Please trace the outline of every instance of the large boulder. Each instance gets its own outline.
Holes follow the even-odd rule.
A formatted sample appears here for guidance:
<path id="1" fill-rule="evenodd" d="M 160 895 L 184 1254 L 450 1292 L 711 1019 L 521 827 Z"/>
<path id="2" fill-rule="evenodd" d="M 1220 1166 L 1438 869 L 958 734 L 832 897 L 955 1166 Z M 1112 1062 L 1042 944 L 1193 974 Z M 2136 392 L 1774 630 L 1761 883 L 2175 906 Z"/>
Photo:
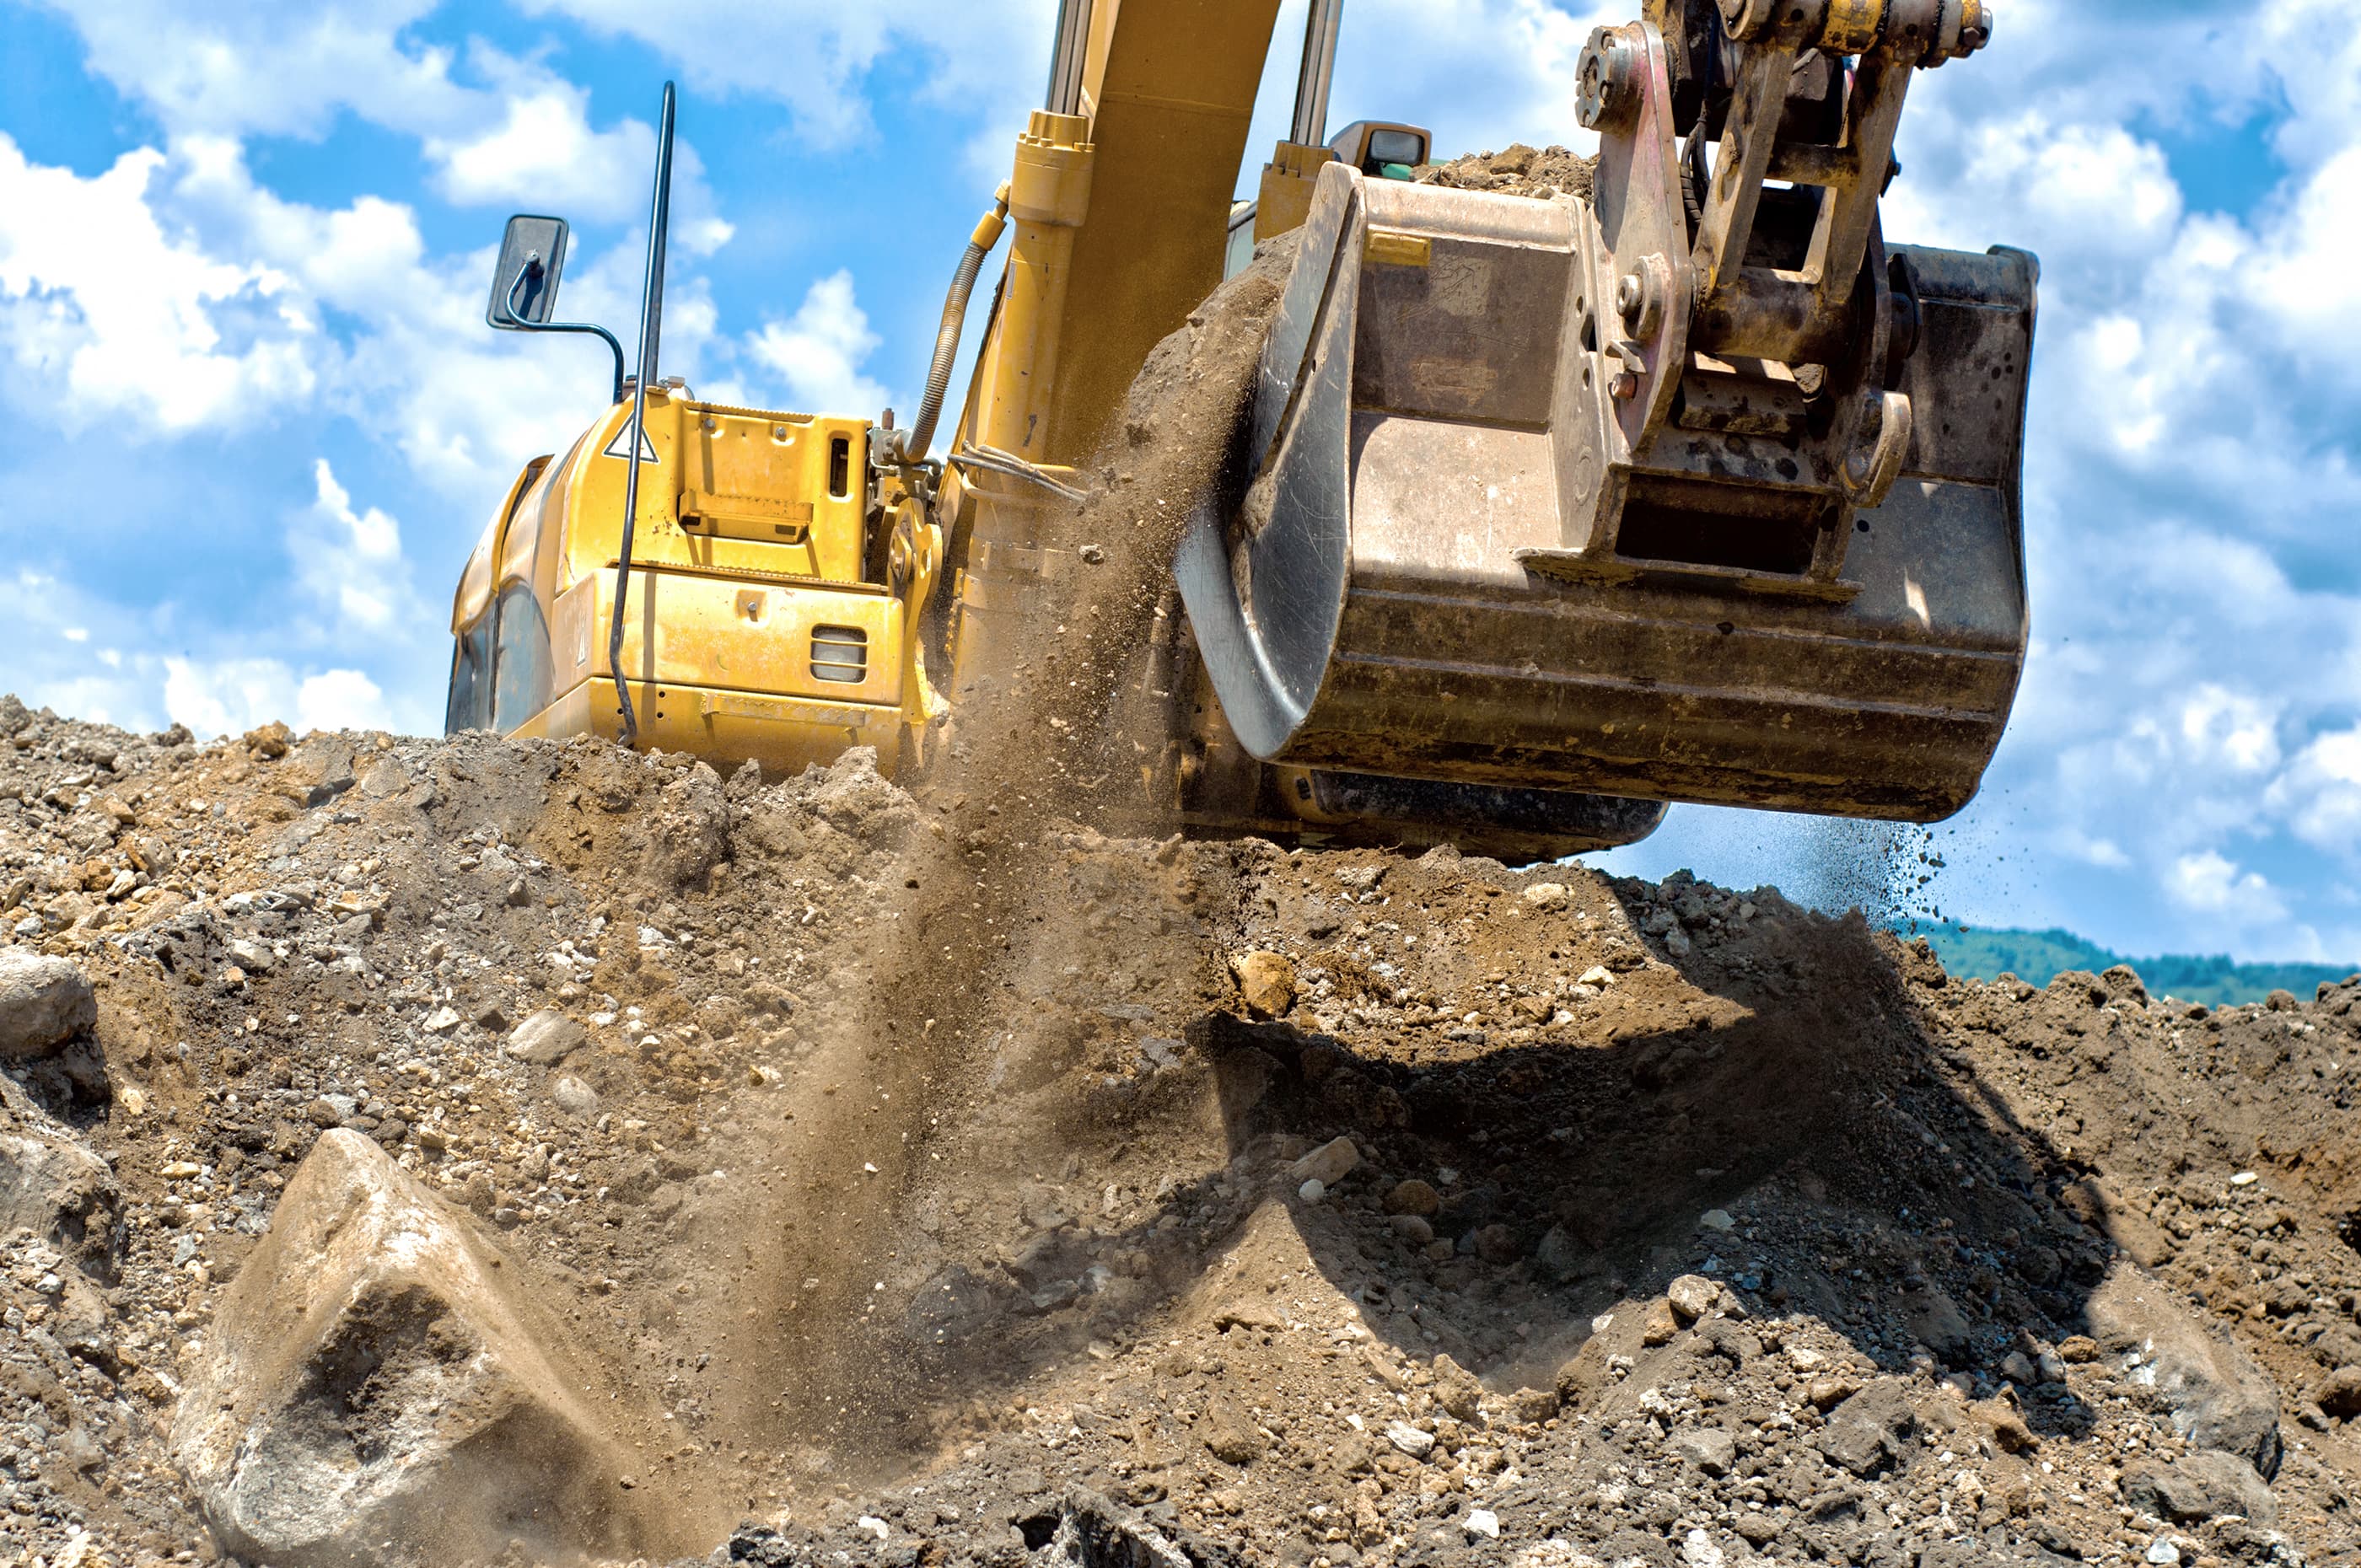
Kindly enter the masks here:
<path id="1" fill-rule="evenodd" d="M 16 947 L 0 948 L 0 1061 L 21 1061 L 48 1056 L 68 1041 L 95 1027 L 95 1000 L 90 982 L 70 960 Z"/>
<path id="2" fill-rule="evenodd" d="M 2172 1291 L 2126 1260 L 2119 1259 L 2084 1307 L 2091 1334 L 2106 1353 L 2118 1358 L 2131 1382 L 2149 1388 L 2171 1417 L 2175 1429 L 2196 1447 L 2232 1454 L 2247 1462 L 2266 1480 L 2276 1475 L 2283 1453 L 2277 1387 L 2244 1350 L 2212 1332 L 2175 1299 Z"/>
<path id="3" fill-rule="evenodd" d="M 275 1565 L 445 1563 L 489 1557 L 517 1538 L 552 1555 L 588 1552 L 631 1556 L 644 1536 L 612 1440 L 578 1401 L 548 1325 L 514 1297 L 498 1255 L 462 1215 L 403 1173 L 373 1141 L 346 1129 L 324 1133 L 287 1186 L 269 1230 L 224 1297 L 173 1420 L 172 1449 L 217 1539 L 230 1554 Z"/>
<path id="4" fill-rule="evenodd" d="M 2126 1506 L 2178 1524 L 2200 1523 L 2225 1516 L 2241 1516 L 2266 1529 L 2277 1524 L 2277 1508 L 2268 1486 L 2251 1466 L 2235 1456 L 2213 1451 L 2197 1451 L 2167 1464 L 2138 1464 L 2126 1469 L 2118 1481 L 2118 1490 Z"/>

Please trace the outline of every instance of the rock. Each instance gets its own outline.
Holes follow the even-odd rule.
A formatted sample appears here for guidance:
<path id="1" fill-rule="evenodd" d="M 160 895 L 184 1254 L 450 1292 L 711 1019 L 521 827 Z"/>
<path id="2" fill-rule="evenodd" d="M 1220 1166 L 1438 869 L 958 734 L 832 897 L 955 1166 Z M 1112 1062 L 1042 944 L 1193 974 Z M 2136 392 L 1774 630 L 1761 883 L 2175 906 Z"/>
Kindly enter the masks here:
<path id="1" fill-rule="evenodd" d="M 1931 1284 L 1906 1296 L 1902 1304 L 1904 1321 L 1917 1341 L 1938 1354 L 1947 1364 L 1957 1365 L 1965 1359 L 1972 1344 L 1973 1326 L 1949 1295 L 1938 1287 Z"/>
<path id="2" fill-rule="evenodd" d="M 437 1008 L 428 1014 L 421 1025 L 430 1034 L 444 1035 L 456 1029 L 464 1020 L 455 1009 L 445 1005 Z"/>
<path id="3" fill-rule="evenodd" d="M 1735 1227 L 1735 1219 L 1724 1210 L 1713 1209 L 1706 1212 L 1700 1216 L 1699 1224 L 1701 1228 L 1724 1233 L 1731 1232 Z"/>
<path id="4" fill-rule="evenodd" d="M 1508 1404 L 1511 1418 L 1521 1424 L 1538 1425 L 1558 1415 L 1561 1403 L 1556 1393 L 1549 1389 L 1520 1388 L 1509 1397 Z"/>
<path id="5" fill-rule="evenodd" d="M 71 1039 L 95 1027 L 95 999 L 90 983 L 70 960 L 16 947 L 0 948 L 0 1061 L 21 1061 L 47 1056 Z"/>
<path id="6" fill-rule="evenodd" d="M 2036 1366 L 2022 1352 L 2011 1351 L 2002 1361 L 1999 1367 L 2000 1375 L 2012 1383 L 2021 1386 L 2031 1386 L 2038 1380 Z"/>
<path id="7" fill-rule="evenodd" d="M 1521 894 L 1523 903 L 1533 909 L 1543 911 L 1558 911 L 1566 908 L 1571 901 L 1570 891 L 1565 885 L 1554 883 L 1539 883 L 1527 887 Z"/>
<path id="8" fill-rule="evenodd" d="M 1297 992 L 1297 978 L 1291 962 L 1279 953 L 1257 950 L 1234 957 L 1230 964 L 1243 1000 L 1253 1015 L 1267 1018 L 1281 1017 L 1293 1008 Z"/>
<path id="9" fill-rule="evenodd" d="M 1298 1198 L 1306 1204 L 1317 1204 L 1324 1200 L 1327 1190 L 1325 1184 L 1317 1179 L 1311 1179 L 1302 1182 L 1298 1190 Z"/>
<path id="10" fill-rule="evenodd" d="M 1434 1436 L 1406 1422 L 1397 1420 L 1389 1424 L 1385 1431 L 1386 1440 L 1398 1451 L 1414 1459 L 1423 1460 L 1433 1451 L 1436 1440 Z"/>
<path id="11" fill-rule="evenodd" d="M 914 802 L 879 772 L 875 748 L 861 746 L 850 749 L 829 768 L 825 779 L 810 797 L 811 808 L 829 825 L 852 838 L 890 849 L 897 844 L 919 817 Z"/>
<path id="12" fill-rule="evenodd" d="M 1831 1463 L 1863 1478 L 1872 1476 L 1904 1453 L 1903 1443 L 1917 1424 L 1904 1383 L 1894 1378 L 1881 1378 L 1854 1394 L 1830 1412 L 1827 1425 L 1817 1438 L 1817 1448 Z"/>
<path id="13" fill-rule="evenodd" d="M 1578 984 L 1606 989 L 1617 983 L 1617 977 L 1613 971 L 1603 966 L 1593 966 L 1583 973 L 1577 981 Z"/>
<path id="14" fill-rule="evenodd" d="M 555 1007 L 544 1007 L 525 1017 L 511 1032 L 504 1047 L 505 1055 L 536 1065 L 555 1065 L 583 1045 L 588 1036 L 586 1026 Z"/>
<path id="15" fill-rule="evenodd" d="M 1728 1559 L 1722 1551 L 1703 1529 L 1690 1529 L 1683 1539 L 1679 1558 L 1684 1568 L 1727 1568 Z"/>
<path id="16" fill-rule="evenodd" d="M 283 1191 L 270 1228 L 225 1295 L 192 1368 L 170 1430 L 172 1451 L 214 1536 L 229 1554 L 297 1568 L 411 1557 L 448 1560 L 467 1542 L 518 1538 L 544 1544 L 544 1554 L 631 1555 L 645 1532 L 616 1497 L 620 1454 L 572 1391 L 583 1382 L 558 1354 L 555 1323 L 532 1321 L 511 1292 L 499 1258 L 461 1216 L 400 1170 L 378 1146 L 355 1132 L 326 1132 Z"/>
<path id="17" fill-rule="evenodd" d="M 1497 1266 L 1505 1266 L 1515 1261 L 1521 1253 L 1514 1232 L 1507 1224 L 1494 1223 L 1480 1227 L 1473 1233 L 1472 1243 L 1474 1253 L 1484 1262 Z"/>
<path id="18" fill-rule="evenodd" d="M 2212 1334 L 2172 1299 L 2169 1289 L 2132 1266 L 2119 1261 L 2087 1300 L 2084 1315 L 2099 1345 L 2126 1357 L 2125 1376 L 2136 1386 L 2153 1390 L 2156 1399 L 2170 1414 L 2175 1430 L 2196 1447 L 2232 1453 L 2247 1461 L 2266 1480 L 2276 1474 L 2284 1449 L 2278 1420 L 2279 1401 L 2275 1385 L 2242 1349 Z"/>
<path id="19" fill-rule="evenodd" d="M 1719 1299 L 1721 1288 L 1718 1282 L 1702 1276 L 1687 1275 L 1675 1279 L 1667 1289 L 1666 1299 L 1684 1324 L 1695 1321 L 1711 1310 Z"/>
<path id="20" fill-rule="evenodd" d="M 1820 1410 L 1827 1411 L 1849 1399 L 1861 1388 L 1857 1379 L 1839 1373 L 1815 1378 L 1809 1381 L 1806 1390 L 1807 1401 Z"/>
<path id="21" fill-rule="evenodd" d="M 1352 1138 L 1340 1135 L 1293 1162 L 1288 1168 L 1290 1178 L 1299 1182 L 1316 1180 L 1332 1190 L 1357 1167 L 1361 1157 Z"/>
<path id="22" fill-rule="evenodd" d="M 66 1251 L 86 1272 L 111 1278 L 117 1247 L 122 1200 L 117 1181 L 103 1159 L 66 1129 L 38 1111 L 13 1083 L 0 1077 L 0 1238 L 22 1228 Z"/>
<path id="23" fill-rule="evenodd" d="M 1472 1425 L 1481 1420 L 1480 1405 L 1483 1390 L 1477 1379 L 1447 1354 L 1438 1354 L 1433 1360 L 1434 1395 L 1437 1403 L 1456 1420 Z"/>
<path id="24" fill-rule="evenodd" d="M 1536 1275 L 1547 1283 L 1566 1283 L 1579 1277 L 1591 1255 L 1563 1225 L 1556 1225 L 1546 1232 L 1535 1247 L 1533 1257 Z"/>
<path id="25" fill-rule="evenodd" d="M 1127 1568 L 1189 1568 L 1210 1558 L 1202 1542 L 1177 1530 L 1179 1542 L 1148 1519 L 1085 1487 L 1071 1485 L 1051 1508 L 1019 1519 L 1017 1540 L 1042 1541 L 1040 1552 L 1023 1561 L 1055 1564 L 1119 1563 Z M 796 1568 L 818 1561 L 837 1562 L 846 1555 L 808 1556 L 785 1545 L 771 1530 L 742 1529 L 714 1560 L 747 1563 L 757 1568 Z M 934 1552 L 922 1546 L 918 1552 L 895 1558 L 862 1556 L 862 1561 L 929 1561 Z M 1040 1475 L 1033 1470 L 1013 1475 L 1021 1493 L 1041 1489 L 1023 1485 Z M 769 1536 L 752 1550 L 741 1550 L 739 1541 Z M 773 1555 L 760 1549 L 774 1543 L 785 1549 Z"/>
<path id="26" fill-rule="evenodd" d="M 2277 1506 L 2268 1486 L 2244 1460 L 2219 1452 L 2198 1451 L 2166 1464 L 2141 1464 L 2127 1467 L 2116 1484 L 2125 1505 L 2175 1523 L 2199 1523 L 2227 1515 L 2239 1515 L 2267 1529 L 2276 1523 Z"/>
<path id="27" fill-rule="evenodd" d="M 1998 1399 L 1975 1403 L 1970 1407 L 1970 1413 L 1992 1431 L 1994 1442 L 2004 1451 L 2013 1453 L 2027 1453 L 2038 1447 L 2039 1440 L 2016 1409 Z"/>
<path id="28" fill-rule="evenodd" d="M 1462 1529 L 1470 1537 L 1496 1541 L 1500 1533 L 1500 1525 L 1497 1515 L 1490 1510 L 1473 1508 L 1462 1522 Z"/>
<path id="29" fill-rule="evenodd" d="M 1423 1180 L 1411 1179 L 1399 1183 L 1389 1191 L 1384 1202 L 1385 1212 L 1390 1214 L 1432 1217 L 1438 1212 L 1441 1205 L 1440 1196 L 1434 1188 Z"/>
<path id="30" fill-rule="evenodd" d="M 2082 1335 L 2071 1335 L 2061 1341 L 2057 1348 L 2057 1353 L 2060 1360 L 2069 1365 L 2085 1365 L 2095 1361 L 2100 1354 L 2097 1343 L 2090 1337 Z"/>
<path id="31" fill-rule="evenodd" d="M 2332 1373 L 2312 1389 L 2310 1398 L 2328 1416 L 2341 1420 L 2361 1417 L 2361 1365 L 2345 1365 Z"/>
<path id="32" fill-rule="evenodd" d="M 1679 1333 L 1680 1328 L 1679 1319 L 1668 1300 L 1658 1300 L 1650 1304 L 1642 1319 L 1642 1343 L 1651 1348 L 1667 1343 Z"/>
<path id="33" fill-rule="evenodd" d="M 1389 1225 L 1398 1234 L 1415 1246 L 1422 1247 L 1435 1239 L 1432 1223 L 1424 1217 L 1413 1214 L 1399 1214 L 1389 1217 Z"/>
<path id="34" fill-rule="evenodd" d="M 2179 1548 L 2169 1541 L 2159 1540 L 2149 1546 L 2143 1558 L 2144 1562 L 2158 1568 L 2175 1568 L 2182 1562 Z"/>
<path id="35" fill-rule="evenodd" d="M 562 1075 L 552 1082 L 549 1089 L 550 1098 L 559 1110 L 571 1116 L 586 1118 L 595 1114 L 600 1104 L 600 1096 L 586 1081 L 573 1075 Z"/>
<path id="36" fill-rule="evenodd" d="M 1216 1400 L 1208 1410 L 1201 1427 L 1205 1447 L 1214 1457 L 1228 1464 L 1244 1466 L 1261 1457 L 1268 1450 L 1268 1441 L 1255 1421 L 1229 1403 Z"/>
<path id="37" fill-rule="evenodd" d="M 1737 1447 L 1731 1434 L 1716 1428 L 1699 1428 L 1675 1431 L 1669 1442 L 1674 1453 L 1697 1465 L 1708 1476 L 1719 1477 L 1726 1475 L 1735 1461 Z"/>

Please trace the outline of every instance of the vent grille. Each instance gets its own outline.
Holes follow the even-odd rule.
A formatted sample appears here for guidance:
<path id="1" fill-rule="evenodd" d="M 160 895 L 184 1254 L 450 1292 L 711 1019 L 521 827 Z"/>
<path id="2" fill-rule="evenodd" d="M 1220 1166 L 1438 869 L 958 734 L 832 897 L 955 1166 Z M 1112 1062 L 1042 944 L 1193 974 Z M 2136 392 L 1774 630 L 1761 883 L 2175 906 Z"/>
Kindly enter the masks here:
<path id="1" fill-rule="evenodd" d="M 856 627 L 824 625 L 816 627 L 812 632 L 811 661 L 813 677 L 825 683 L 856 685 L 865 681 L 867 673 L 867 641 L 865 630 Z"/>

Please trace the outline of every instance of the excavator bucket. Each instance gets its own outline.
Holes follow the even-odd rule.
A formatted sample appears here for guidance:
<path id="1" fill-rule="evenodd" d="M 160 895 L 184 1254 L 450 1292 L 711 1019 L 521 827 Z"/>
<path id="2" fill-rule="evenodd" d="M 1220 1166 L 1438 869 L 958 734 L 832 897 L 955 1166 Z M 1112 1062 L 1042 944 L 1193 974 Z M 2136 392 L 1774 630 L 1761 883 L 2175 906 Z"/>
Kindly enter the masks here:
<path id="1" fill-rule="evenodd" d="M 1874 212 L 1909 59 L 1864 55 L 1858 73 L 1821 73 L 1845 134 L 1835 145 L 1779 146 L 1782 98 L 1816 38 L 1763 36 L 1742 51 L 1717 171 L 1678 147 L 1662 36 L 1640 23 L 1595 37 L 1585 85 L 1622 83 L 1584 105 L 1603 135 L 1595 201 L 1533 201 L 1323 170 L 1242 431 L 1238 488 L 1200 508 L 1177 569 L 1202 658 L 1239 743 L 1266 762 L 1358 773 L 1916 821 L 1948 817 L 1972 798 L 2008 718 L 2028 636 L 2020 502 L 2021 443 L 2037 272 L 2029 255 L 1883 248 Z"/>

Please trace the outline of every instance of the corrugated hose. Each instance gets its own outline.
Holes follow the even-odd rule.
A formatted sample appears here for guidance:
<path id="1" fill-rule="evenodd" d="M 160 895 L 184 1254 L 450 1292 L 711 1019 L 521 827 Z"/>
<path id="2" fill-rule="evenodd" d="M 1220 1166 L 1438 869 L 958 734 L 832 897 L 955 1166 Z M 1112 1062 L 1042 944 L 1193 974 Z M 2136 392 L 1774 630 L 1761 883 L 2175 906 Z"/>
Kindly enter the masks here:
<path id="1" fill-rule="evenodd" d="M 1010 188 L 1005 181 L 996 191 L 994 207 L 980 220 L 960 260 L 945 302 L 923 400 L 912 424 L 892 434 L 895 455 L 901 461 L 914 463 L 924 459 L 931 444 L 963 332 L 965 313 L 983 264 L 1006 226 Z"/>

